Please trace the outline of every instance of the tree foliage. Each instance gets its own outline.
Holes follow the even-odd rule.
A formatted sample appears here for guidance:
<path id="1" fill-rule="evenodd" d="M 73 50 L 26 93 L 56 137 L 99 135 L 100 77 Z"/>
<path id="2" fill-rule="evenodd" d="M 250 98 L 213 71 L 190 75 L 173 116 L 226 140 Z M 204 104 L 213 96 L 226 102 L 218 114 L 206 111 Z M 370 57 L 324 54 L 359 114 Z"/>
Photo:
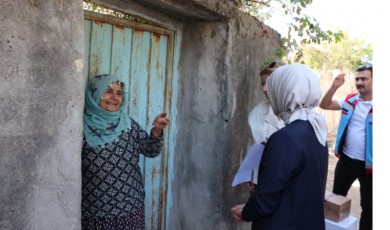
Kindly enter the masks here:
<path id="1" fill-rule="evenodd" d="M 330 70 L 334 69 L 346 71 L 350 71 L 354 70 L 358 66 L 362 64 L 368 63 L 372 63 L 373 49 L 371 44 L 367 44 L 364 40 L 352 37 L 345 33 L 345 37 L 338 42 L 331 42 L 330 44 L 314 45 L 307 45 L 301 49 L 303 49 L 303 56 L 301 60 L 303 62 L 314 69 L 326 69 Z"/>
<path id="2" fill-rule="evenodd" d="M 84 10 L 98 13 L 108 15 L 119 18 L 123 18 L 128 20 L 143 24 L 150 24 L 146 20 L 120 12 L 110 9 L 102 5 L 100 5 L 96 3 L 91 0 L 83 0 L 83 8 Z"/>
<path id="3" fill-rule="evenodd" d="M 293 61 L 296 62 L 302 59 L 302 47 L 307 44 L 318 44 L 336 42 L 343 38 L 343 34 L 341 31 L 335 32 L 329 30 L 323 31 L 316 19 L 303 13 L 305 8 L 312 3 L 312 0 L 235 0 L 230 0 L 244 11 L 258 18 L 262 21 L 271 17 L 274 10 L 279 10 L 289 19 L 287 23 L 288 28 L 288 32 L 287 36 L 281 38 L 281 48 L 274 53 L 280 58 L 285 57 L 289 62 Z"/>

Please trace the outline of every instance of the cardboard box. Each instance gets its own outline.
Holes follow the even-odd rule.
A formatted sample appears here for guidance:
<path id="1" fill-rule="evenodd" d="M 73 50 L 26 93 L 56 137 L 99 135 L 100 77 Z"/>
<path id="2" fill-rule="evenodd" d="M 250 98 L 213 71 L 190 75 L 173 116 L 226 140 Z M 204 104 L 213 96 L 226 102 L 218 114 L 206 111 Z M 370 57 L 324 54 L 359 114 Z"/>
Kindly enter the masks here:
<path id="1" fill-rule="evenodd" d="M 351 199 L 343 196 L 334 194 L 331 192 L 326 191 L 325 198 L 324 210 L 325 214 L 325 218 L 331 220 L 335 222 L 337 222 L 341 221 L 346 218 L 350 215 L 351 207 Z"/>
<path id="2" fill-rule="evenodd" d="M 335 222 L 327 219 L 325 219 L 325 229 L 328 230 L 357 230 L 358 228 L 358 218 L 354 217 L 350 215 L 350 216 L 339 222 Z"/>

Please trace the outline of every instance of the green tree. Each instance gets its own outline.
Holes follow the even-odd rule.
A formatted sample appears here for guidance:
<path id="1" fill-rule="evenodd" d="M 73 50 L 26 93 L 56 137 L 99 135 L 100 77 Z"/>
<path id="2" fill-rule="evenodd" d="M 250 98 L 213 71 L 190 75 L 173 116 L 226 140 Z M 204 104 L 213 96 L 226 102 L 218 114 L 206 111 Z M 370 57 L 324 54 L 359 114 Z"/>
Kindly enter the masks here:
<path id="1" fill-rule="evenodd" d="M 322 30 L 316 19 L 303 13 L 305 8 L 312 3 L 312 0 L 235 0 L 230 0 L 244 11 L 256 17 L 260 20 L 263 21 L 272 17 L 272 12 L 279 9 L 285 16 L 289 18 L 287 25 L 289 27 L 287 36 L 281 38 L 281 48 L 274 53 L 280 58 L 285 57 L 289 62 L 293 61 L 296 62 L 302 59 L 302 46 L 309 44 L 321 44 L 325 42 L 338 42 L 343 37 L 343 33 L 341 31 L 335 32 L 328 30 L 326 31 Z"/>
<path id="2" fill-rule="evenodd" d="M 329 70 L 334 69 L 346 71 L 352 71 L 358 66 L 365 63 L 372 63 L 373 51 L 372 45 L 367 43 L 362 39 L 355 38 L 350 36 L 345 32 L 344 38 L 337 42 L 332 42 L 328 44 L 316 45 L 307 45 L 303 47 L 303 56 L 301 60 L 303 62 L 314 69 L 327 69 Z"/>

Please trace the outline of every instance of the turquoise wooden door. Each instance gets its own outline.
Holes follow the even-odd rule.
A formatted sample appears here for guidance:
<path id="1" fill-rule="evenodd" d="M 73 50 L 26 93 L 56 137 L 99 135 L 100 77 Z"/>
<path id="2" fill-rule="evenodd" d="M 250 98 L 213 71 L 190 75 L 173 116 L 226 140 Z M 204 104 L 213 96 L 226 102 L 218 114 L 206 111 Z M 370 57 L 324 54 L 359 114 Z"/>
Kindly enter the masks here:
<path id="1" fill-rule="evenodd" d="M 128 87 L 127 95 L 129 103 L 127 110 L 136 121 L 149 132 L 155 116 L 165 111 L 169 113 L 171 109 L 171 86 L 172 52 L 174 33 L 169 30 L 149 25 L 141 24 L 124 19 L 85 11 L 84 31 L 85 35 L 85 57 L 84 76 L 86 80 L 95 75 L 109 73 L 121 76 Z M 164 229 L 166 212 L 167 174 L 167 161 L 169 156 L 168 143 L 164 144 L 164 150 L 157 158 L 147 158 L 141 157 L 140 164 L 143 174 L 146 196 L 145 204 L 146 220 L 146 229 Z M 164 132 L 164 141 L 169 140 L 169 126 Z"/>

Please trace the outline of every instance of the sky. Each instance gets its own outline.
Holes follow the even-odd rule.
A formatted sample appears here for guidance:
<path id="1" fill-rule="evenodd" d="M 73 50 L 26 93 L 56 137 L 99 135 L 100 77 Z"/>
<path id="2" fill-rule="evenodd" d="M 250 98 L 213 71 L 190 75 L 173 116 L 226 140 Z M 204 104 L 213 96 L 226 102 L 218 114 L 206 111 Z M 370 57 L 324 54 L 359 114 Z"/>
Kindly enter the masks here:
<path id="1" fill-rule="evenodd" d="M 374 4 L 372 1 L 354 0 L 313 0 L 313 3 L 306 8 L 304 13 L 309 16 L 314 17 L 319 22 L 320 26 L 323 30 L 328 30 L 336 31 L 341 30 L 347 32 L 354 37 L 362 38 L 369 43 L 373 44 L 373 35 L 375 15 Z M 287 28 L 285 24 L 286 17 L 278 12 L 273 12 L 271 20 L 264 22 L 278 31 L 283 36 L 285 36 L 287 32 Z"/>
<path id="2" fill-rule="evenodd" d="M 329 29 L 333 31 L 341 30 L 347 32 L 351 36 L 364 39 L 368 43 L 373 45 L 373 65 L 375 65 L 375 81 L 373 81 L 373 92 L 375 99 L 374 131 L 373 138 L 374 145 L 373 148 L 374 193 L 373 197 L 374 215 L 374 229 L 381 229 L 381 226 L 388 226 L 389 224 L 386 210 L 390 207 L 389 191 L 386 186 L 389 182 L 388 176 L 390 175 L 390 147 L 387 143 L 390 141 L 386 138 L 390 129 L 390 123 L 388 118 L 388 112 L 390 103 L 383 97 L 389 89 L 390 82 L 388 57 L 390 53 L 389 33 L 387 28 L 390 21 L 390 15 L 387 11 L 388 7 L 385 1 L 375 0 L 368 1 L 358 0 L 313 0 L 313 3 L 307 7 L 306 14 L 315 18 L 319 23 L 323 30 Z M 284 21 L 285 17 L 276 14 L 271 21 L 265 22 L 284 36 L 287 30 Z"/>
<path id="3" fill-rule="evenodd" d="M 363 38 L 372 44 L 373 41 L 373 31 L 374 27 L 371 26 L 375 16 L 374 13 L 373 5 L 369 5 L 370 1 L 356 0 L 313 0 L 313 3 L 308 7 L 307 12 L 314 17 L 315 17 L 322 27 L 330 29 L 341 29 L 358 38 Z"/>

